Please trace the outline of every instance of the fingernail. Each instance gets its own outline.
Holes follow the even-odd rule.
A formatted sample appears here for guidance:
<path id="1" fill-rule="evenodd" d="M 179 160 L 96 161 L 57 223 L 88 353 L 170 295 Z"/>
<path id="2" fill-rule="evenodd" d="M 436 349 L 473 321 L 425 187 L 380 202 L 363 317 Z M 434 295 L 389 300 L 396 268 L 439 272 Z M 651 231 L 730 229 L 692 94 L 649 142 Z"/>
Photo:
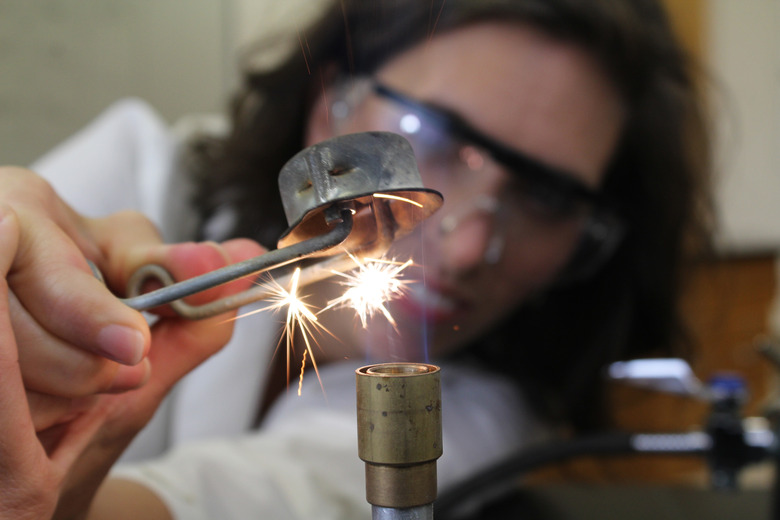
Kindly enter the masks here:
<path id="1" fill-rule="evenodd" d="M 98 346 L 100 353 L 106 357 L 123 364 L 130 365 L 136 365 L 142 360 L 144 352 L 145 342 L 144 336 L 139 330 L 124 326 L 113 324 L 105 327 L 101 330 L 98 336 Z"/>
<path id="2" fill-rule="evenodd" d="M 119 393 L 139 388 L 145 384 L 149 379 L 151 370 L 151 366 L 148 358 L 144 358 L 137 366 L 119 366 L 118 370 L 112 383 L 106 390 L 107 393 Z"/>

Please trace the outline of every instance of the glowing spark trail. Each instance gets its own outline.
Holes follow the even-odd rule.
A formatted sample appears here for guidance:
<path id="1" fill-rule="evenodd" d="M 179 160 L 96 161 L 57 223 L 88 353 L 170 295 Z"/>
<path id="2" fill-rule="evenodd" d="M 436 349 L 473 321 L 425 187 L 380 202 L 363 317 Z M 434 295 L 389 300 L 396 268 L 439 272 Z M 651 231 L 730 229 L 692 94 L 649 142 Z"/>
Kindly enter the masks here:
<path id="1" fill-rule="evenodd" d="M 350 253 L 350 257 L 356 263 L 357 269 L 351 273 L 332 272 L 346 279 L 340 283 L 346 287 L 344 294 L 330 301 L 324 310 L 336 307 L 352 307 L 360 318 L 362 326 L 366 329 L 368 319 L 378 312 L 382 313 L 388 321 L 396 329 L 396 322 L 384 304 L 389 301 L 401 295 L 405 290 L 406 281 L 399 278 L 400 273 L 413 263 L 411 259 L 403 263 L 391 260 L 377 259 L 364 259 L 362 262 Z"/>
<path id="2" fill-rule="evenodd" d="M 421 208 L 423 207 L 423 204 L 417 202 L 411 199 L 395 195 L 384 193 L 374 193 L 373 196 L 377 198 L 381 198 L 397 200 L 409 203 L 418 207 Z"/>

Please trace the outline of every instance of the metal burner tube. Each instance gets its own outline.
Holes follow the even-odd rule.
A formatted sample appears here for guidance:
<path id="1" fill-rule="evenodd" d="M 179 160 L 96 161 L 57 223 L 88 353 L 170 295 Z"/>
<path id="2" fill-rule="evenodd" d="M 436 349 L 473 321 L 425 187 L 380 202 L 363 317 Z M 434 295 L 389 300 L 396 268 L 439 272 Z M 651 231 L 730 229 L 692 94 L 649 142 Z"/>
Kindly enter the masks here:
<path id="1" fill-rule="evenodd" d="M 373 519 L 378 520 L 400 520 L 433 519 L 433 503 L 436 498 L 436 461 L 442 454 L 440 369 L 433 365 L 409 363 L 389 363 L 369 366 L 357 370 L 358 449 L 360 457 L 366 464 L 366 500 L 373 505 Z"/>
<path id="2" fill-rule="evenodd" d="M 426 504 L 426 505 L 410 508 L 390 508 L 372 505 L 372 520 L 433 520 L 433 504 Z"/>

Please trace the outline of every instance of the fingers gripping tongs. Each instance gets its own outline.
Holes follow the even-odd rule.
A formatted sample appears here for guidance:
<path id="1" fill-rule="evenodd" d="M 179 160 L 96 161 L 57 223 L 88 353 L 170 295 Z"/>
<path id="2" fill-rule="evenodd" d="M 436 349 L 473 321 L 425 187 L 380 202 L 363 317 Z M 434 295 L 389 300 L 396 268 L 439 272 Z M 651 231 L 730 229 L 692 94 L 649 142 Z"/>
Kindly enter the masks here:
<path id="1" fill-rule="evenodd" d="M 278 248 L 256 257 L 176 283 L 169 272 L 159 265 L 149 264 L 142 267 L 131 277 L 124 303 L 138 311 L 169 303 L 180 316 L 190 319 L 201 319 L 213 316 L 268 297 L 271 293 L 266 285 L 258 284 L 240 293 L 197 306 L 187 304 L 182 298 L 243 277 L 262 273 L 300 261 L 299 285 L 304 285 L 329 277 L 336 271 L 346 271 L 356 266 L 347 253 L 362 257 L 380 258 L 394 240 L 408 233 L 442 205 L 442 197 L 438 192 L 424 188 L 409 143 L 399 135 L 386 132 L 366 132 L 336 137 L 305 149 L 293 157 L 282 169 L 278 178 L 280 194 L 289 226 L 278 241 Z M 141 288 L 148 279 L 156 279 L 163 284 L 162 288 L 141 295 Z M 292 273 L 275 278 L 280 285 Z"/>

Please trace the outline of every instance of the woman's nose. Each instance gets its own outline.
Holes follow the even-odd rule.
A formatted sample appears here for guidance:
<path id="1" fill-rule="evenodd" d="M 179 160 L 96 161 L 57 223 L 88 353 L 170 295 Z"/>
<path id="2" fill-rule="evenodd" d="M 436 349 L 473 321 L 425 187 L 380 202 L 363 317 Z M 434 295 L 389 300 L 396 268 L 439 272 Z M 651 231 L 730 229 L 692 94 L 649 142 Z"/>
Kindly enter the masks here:
<path id="1" fill-rule="evenodd" d="M 504 240 L 497 217 L 500 206 L 498 200 L 494 197 L 482 194 L 459 204 L 445 213 L 439 223 L 441 255 L 441 267 L 447 274 L 461 276 L 485 264 L 490 265 L 498 263 L 503 252 Z"/>

